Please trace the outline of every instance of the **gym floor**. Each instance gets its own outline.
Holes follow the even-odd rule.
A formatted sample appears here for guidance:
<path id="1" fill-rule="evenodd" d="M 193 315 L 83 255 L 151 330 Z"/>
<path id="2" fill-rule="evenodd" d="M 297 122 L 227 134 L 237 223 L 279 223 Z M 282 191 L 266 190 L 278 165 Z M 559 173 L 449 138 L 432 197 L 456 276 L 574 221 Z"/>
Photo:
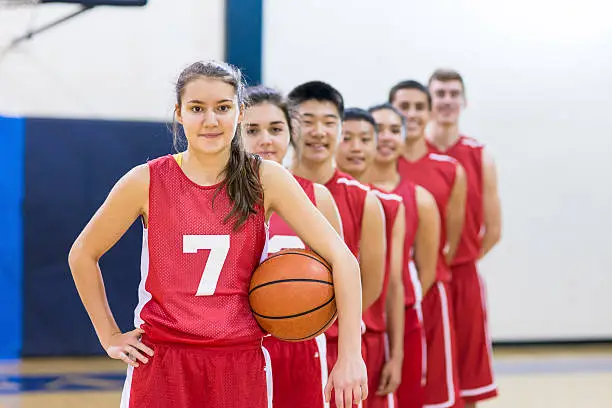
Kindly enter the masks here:
<path id="1" fill-rule="evenodd" d="M 496 378 L 500 391 L 500 396 L 492 401 L 480 404 L 479 408 L 608 408 L 612 407 L 612 345 L 575 346 L 497 347 L 494 352 Z M 85 358 L 30 358 L 19 361 L 0 362 L 0 408 L 31 408 L 80 407 L 97 408 L 118 407 L 125 371 L 123 363 L 100 357 Z"/>

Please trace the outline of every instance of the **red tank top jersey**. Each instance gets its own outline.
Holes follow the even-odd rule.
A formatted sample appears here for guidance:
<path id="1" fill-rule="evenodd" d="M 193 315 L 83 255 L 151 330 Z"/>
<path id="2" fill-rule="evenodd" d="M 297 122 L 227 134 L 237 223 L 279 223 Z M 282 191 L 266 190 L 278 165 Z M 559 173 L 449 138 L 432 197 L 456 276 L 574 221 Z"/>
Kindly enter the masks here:
<path id="1" fill-rule="evenodd" d="M 420 297 L 420 283 L 415 269 L 411 267 L 413 255 L 413 248 L 419 223 L 418 207 L 416 197 L 416 185 L 403 177 L 398 185 L 392 192 L 401 197 L 405 208 L 406 232 L 404 244 L 403 279 L 405 294 L 405 306 L 412 307 Z"/>
<path id="2" fill-rule="evenodd" d="M 233 230 L 235 220 L 223 221 L 232 208 L 232 204 L 224 188 L 216 194 L 217 186 L 199 186 L 189 179 L 172 156 L 168 155 L 148 162 L 150 177 L 148 228 L 144 230 L 141 270 L 142 280 L 139 287 L 139 303 L 135 312 L 135 325 L 143 329 L 152 342 L 175 342 L 208 346 L 233 345 L 260 342 L 264 334 L 253 317 L 248 302 L 248 290 L 252 274 L 266 253 L 267 234 L 263 207 L 258 208 L 237 231 Z"/>
<path id="3" fill-rule="evenodd" d="M 482 157 L 484 145 L 472 138 L 465 136 L 460 136 L 459 140 L 443 153 L 439 151 L 436 147 L 429 143 L 428 144 L 430 151 L 448 155 L 456 159 L 463 167 L 466 173 L 467 185 L 466 216 L 462 233 L 461 240 L 452 264 L 460 264 L 476 261 L 480 255 L 481 245 L 481 229 L 484 223 L 483 196 L 483 182 Z"/>
<path id="4" fill-rule="evenodd" d="M 370 185 L 371 190 L 378 198 L 382 206 L 385 218 L 385 231 L 387 246 L 387 250 L 385 256 L 385 270 L 382 289 L 380 296 L 365 312 L 363 316 L 363 320 L 366 326 L 367 330 L 375 332 L 386 332 L 386 298 L 388 290 L 391 262 L 391 253 L 392 233 L 402 198 L 395 194 L 387 193 L 379 189 L 374 186 Z"/>
<path id="5" fill-rule="evenodd" d="M 269 233 L 268 254 L 274 253 L 286 248 L 306 248 L 305 244 L 302 241 L 285 221 L 277 214 L 273 213 L 270 219 L 269 228 Z M 312 203 L 316 206 L 316 200 L 315 196 L 314 183 L 307 179 L 294 175 L 295 179 L 300 185 Z"/>
<path id="6" fill-rule="evenodd" d="M 443 251 L 446 240 L 446 210 L 455 180 L 457 165 L 458 164 L 456 160 L 448 156 L 432 153 L 427 153 L 424 157 L 414 162 L 410 162 L 401 156 L 398 161 L 398 170 L 400 177 L 405 178 L 422 187 L 429 191 L 434 198 L 438 207 L 441 223 L 439 253 L 437 268 L 436 279 L 440 281 L 450 281 L 450 270 L 445 260 Z"/>
<path id="7" fill-rule="evenodd" d="M 335 169 L 334 175 L 325 185 L 331 193 L 338 208 L 339 213 L 342 225 L 342 229 L 346 245 L 356 258 L 359 259 L 360 244 L 362 223 L 366 197 L 369 188 L 356 180 L 350 176 Z M 337 321 L 324 333 L 330 337 L 338 337 Z"/>

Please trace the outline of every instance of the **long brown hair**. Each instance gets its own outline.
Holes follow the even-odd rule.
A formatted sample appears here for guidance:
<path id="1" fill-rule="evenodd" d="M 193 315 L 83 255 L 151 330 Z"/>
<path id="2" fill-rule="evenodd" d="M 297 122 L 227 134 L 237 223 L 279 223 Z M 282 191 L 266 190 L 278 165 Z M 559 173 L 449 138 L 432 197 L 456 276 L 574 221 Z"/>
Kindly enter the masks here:
<path id="1" fill-rule="evenodd" d="M 257 156 L 247 153 L 244 148 L 241 135 L 241 126 L 238 125 L 231 143 L 229 160 L 223 171 L 224 179 L 216 191 L 215 197 L 224 187 L 233 205 L 231 210 L 224 220 L 226 222 L 231 219 L 235 219 L 234 227 L 235 231 L 242 226 L 249 216 L 256 213 L 258 209 L 263 203 L 263 189 L 259 176 L 259 170 L 261 159 Z M 177 81 L 175 89 L 178 109 L 180 109 L 182 97 L 186 86 L 192 81 L 202 77 L 220 80 L 234 87 L 239 107 L 244 105 L 245 88 L 241 72 L 238 68 L 226 63 L 214 61 L 193 63 L 182 71 Z M 180 136 L 180 126 L 175 120 L 173 124 L 174 146 L 178 150 Z"/>

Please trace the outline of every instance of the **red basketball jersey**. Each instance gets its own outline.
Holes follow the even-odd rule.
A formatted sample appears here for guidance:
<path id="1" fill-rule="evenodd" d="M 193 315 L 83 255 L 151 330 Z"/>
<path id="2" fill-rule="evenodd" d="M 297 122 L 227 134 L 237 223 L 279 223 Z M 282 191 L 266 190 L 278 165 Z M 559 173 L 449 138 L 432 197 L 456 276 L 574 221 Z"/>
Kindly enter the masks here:
<path id="1" fill-rule="evenodd" d="M 400 156 L 398 162 L 398 171 L 401 177 L 407 179 L 429 191 L 435 199 L 440 216 L 441 222 L 439 253 L 436 276 L 437 280 L 446 281 L 450 280 L 450 270 L 445 260 L 443 251 L 446 240 L 446 210 L 455 180 L 458 161 L 448 156 L 432 153 L 428 153 L 417 161 L 411 162 Z"/>
<path id="2" fill-rule="evenodd" d="M 342 229 L 346 245 L 356 258 L 359 259 L 360 244 L 362 223 L 366 197 L 370 188 L 362 184 L 350 176 L 335 169 L 334 175 L 325 185 L 331 193 L 338 208 L 339 213 L 342 225 Z M 338 337 L 338 332 L 337 321 L 324 333 L 330 337 Z"/>
<path id="3" fill-rule="evenodd" d="M 408 180 L 403 178 L 398 185 L 392 192 L 401 197 L 405 208 L 406 232 L 404 244 L 404 254 L 403 269 L 402 273 L 405 292 L 405 306 L 412 307 L 421 297 L 421 288 L 415 268 L 412 267 L 413 259 L 413 248 L 419 223 L 418 207 L 416 197 L 416 185 Z"/>
<path id="4" fill-rule="evenodd" d="M 481 245 L 481 229 L 484 223 L 483 196 L 483 182 L 482 157 L 484 145 L 472 138 L 465 136 L 460 136 L 457 142 L 444 152 L 440 152 L 437 148 L 430 143 L 428 143 L 431 152 L 438 152 L 455 158 L 463 167 L 466 173 L 467 185 L 466 215 L 460 243 L 453 264 L 461 264 L 476 261 L 480 255 Z"/>
<path id="5" fill-rule="evenodd" d="M 387 245 L 387 249 L 385 257 L 385 270 L 382 290 L 380 296 L 365 312 L 363 316 L 363 320 L 366 326 L 367 330 L 375 332 L 386 332 L 386 298 L 388 290 L 391 263 L 392 233 L 394 224 L 396 220 L 399 208 L 402 198 L 395 194 L 386 193 L 374 186 L 369 186 L 380 201 L 384 212 L 385 220 L 385 232 Z"/>
<path id="6" fill-rule="evenodd" d="M 270 219 L 269 228 L 269 233 L 268 254 L 274 253 L 286 248 L 306 248 L 305 244 L 301 240 L 287 223 L 277 214 L 273 213 Z M 314 183 L 307 179 L 294 175 L 295 179 L 300 185 L 312 203 L 316 206 L 316 200 L 315 196 Z"/>
<path id="7" fill-rule="evenodd" d="M 263 206 L 257 209 L 238 230 L 234 231 L 234 220 L 223 221 L 233 206 L 224 188 L 216 193 L 218 185 L 202 186 L 193 183 L 184 173 L 174 158 L 168 155 L 149 162 L 150 179 L 148 228 L 144 230 L 141 271 L 142 279 L 139 289 L 139 303 L 136 309 L 135 325 L 142 328 L 152 342 L 176 342 L 201 345 L 231 345 L 261 341 L 264 334 L 253 317 L 248 303 L 248 290 L 252 274 L 266 253 L 267 234 Z"/>

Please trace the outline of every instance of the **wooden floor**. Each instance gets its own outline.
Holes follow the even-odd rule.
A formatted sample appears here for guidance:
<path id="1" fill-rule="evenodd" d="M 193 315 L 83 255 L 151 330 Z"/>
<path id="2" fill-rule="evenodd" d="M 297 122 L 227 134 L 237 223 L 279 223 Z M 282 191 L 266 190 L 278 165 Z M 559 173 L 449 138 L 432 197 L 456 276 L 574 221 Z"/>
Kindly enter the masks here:
<path id="1" fill-rule="evenodd" d="M 612 346 L 581 346 L 573 348 L 568 347 L 497 349 L 495 353 L 496 378 L 501 395 L 496 399 L 478 406 L 484 408 L 612 408 Z M 61 408 L 80 407 L 97 408 L 118 407 L 125 369 L 121 363 L 104 358 L 56 359 L 29 359 L 19 362 L 0 362 L 0 408 Z"/>

